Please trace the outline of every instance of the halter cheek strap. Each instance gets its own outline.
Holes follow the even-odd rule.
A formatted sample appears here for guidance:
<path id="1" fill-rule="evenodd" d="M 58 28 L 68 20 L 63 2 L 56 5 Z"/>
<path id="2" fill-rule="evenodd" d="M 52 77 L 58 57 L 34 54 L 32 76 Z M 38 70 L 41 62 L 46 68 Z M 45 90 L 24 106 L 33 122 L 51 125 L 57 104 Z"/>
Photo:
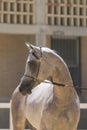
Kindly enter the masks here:
<path id="1" fill-rule="evenodd" d="M 23 75 L 26 77 L 30 78 L 34 81 L 37 81 L 39 83 L 44 82 L 45 83 L 49 83 L 49 81 L 44 80 L 46 81 L 44 81 L 40 79 L 27 75 Z M 64 87 L 65 85 L 65 84 L 57 82 L 58 83 L 51 81 L 50 83 L 54 85 L 56 85 L 60 87 Z"/>

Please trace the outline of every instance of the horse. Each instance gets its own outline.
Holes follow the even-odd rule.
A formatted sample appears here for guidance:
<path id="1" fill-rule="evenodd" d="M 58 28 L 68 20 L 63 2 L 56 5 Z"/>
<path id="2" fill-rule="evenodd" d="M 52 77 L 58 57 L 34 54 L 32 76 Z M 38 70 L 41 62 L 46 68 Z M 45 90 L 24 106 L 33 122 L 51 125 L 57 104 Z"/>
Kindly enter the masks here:
<path id="1" fill-rule="evenodd" d="M 12 114 L 13 130 L 24 130 L 25 126 L 25 125 L 26 118 L 33 127 L 32 128 L 39 130 L 77 130 L 78 123 L 80 118 L 80 105 L 78 96 L 75 90 L 71 76 L 67 66 L 64 60 L 54 51 L 49 48 L 45 47 L 39 47 L 29 44 L 27 44 L 28 49 L 29 53 L 26 63 L 25 70 L 23 77 L 22 77 L 18 86 L 13 93 L 12 98 L 11 106 Z"/>

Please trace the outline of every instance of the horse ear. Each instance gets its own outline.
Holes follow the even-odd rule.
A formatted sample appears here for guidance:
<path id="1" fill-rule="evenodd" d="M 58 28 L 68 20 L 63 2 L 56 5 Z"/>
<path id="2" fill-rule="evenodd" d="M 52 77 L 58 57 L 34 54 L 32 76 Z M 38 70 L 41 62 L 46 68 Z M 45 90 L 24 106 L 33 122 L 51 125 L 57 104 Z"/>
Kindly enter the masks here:
<path id="1" fill-rule="evenodd" d="M 32 49 L 34 49 L 34 46 L 28 42 L 25 43 L 29 50 Z"/>
<path id="2" fill-rule="evenodd" d="M 25 44 L 29 49 L 29 43 L 27 42 Z"/>

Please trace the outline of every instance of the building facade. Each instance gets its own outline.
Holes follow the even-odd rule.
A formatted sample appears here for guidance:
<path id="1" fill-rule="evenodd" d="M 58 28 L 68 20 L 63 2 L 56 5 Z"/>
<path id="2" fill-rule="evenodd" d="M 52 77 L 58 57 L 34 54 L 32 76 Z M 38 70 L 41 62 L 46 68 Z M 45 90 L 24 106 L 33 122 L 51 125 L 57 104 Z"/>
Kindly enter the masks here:
<path id="1" fill-rule="evenodd" d="M 28 51 L 25 45 L 26 40 L 27 41 L 38 46 L 46 46 L 56 50 L 64 59 L 66 62 L 70 70 L 74 83 L 74 85 L 82 88 L 83 87 L 87 87 L 87 78 L 86 80 L 87 72 L 87 19 L 87 0 L 7 0 L 1 0 L 0 3 L 0 62 L 0 87 L 0 100 L 1 102 L 9 100 L 14 90 L 18 84 L 19 83 L 24 71 L 26 59 L 27 57 Z M 85 102 L 86 101 L 87 93 L 85 90 L 81 90 L 80 93 L 80 97 L 83 97 Z"/>

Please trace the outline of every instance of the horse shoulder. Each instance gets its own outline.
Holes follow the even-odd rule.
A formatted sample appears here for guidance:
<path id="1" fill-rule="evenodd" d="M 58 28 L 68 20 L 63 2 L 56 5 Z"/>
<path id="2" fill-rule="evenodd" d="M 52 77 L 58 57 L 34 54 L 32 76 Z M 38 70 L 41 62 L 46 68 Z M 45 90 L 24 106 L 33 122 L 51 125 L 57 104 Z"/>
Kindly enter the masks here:
<path id="1" fill-rule="evenodd" d="M 25 107 L 26 96 L 23 96 L 19 91 L 19 87 L 17 87 L 13 93 L 11 102 L 11 106 L 12 114 L 15 114 L 13 115 L 19 118 L 26 116 L 25 115 L 25 111 L 24 113 Z"/>
<path id="2" fill-rule="evenodd" d="M 25 102 L 26 96 L 23 96 L 19 91 L 19 85 L 15 90 L 12 96 L 11 107 L 12 115 L 13 129 L 16 130 L 20 130 L 18 129 L 22 130 L 23 130 L 23 129 L 25 126 L 26 117 L 25 116 Z"/>

